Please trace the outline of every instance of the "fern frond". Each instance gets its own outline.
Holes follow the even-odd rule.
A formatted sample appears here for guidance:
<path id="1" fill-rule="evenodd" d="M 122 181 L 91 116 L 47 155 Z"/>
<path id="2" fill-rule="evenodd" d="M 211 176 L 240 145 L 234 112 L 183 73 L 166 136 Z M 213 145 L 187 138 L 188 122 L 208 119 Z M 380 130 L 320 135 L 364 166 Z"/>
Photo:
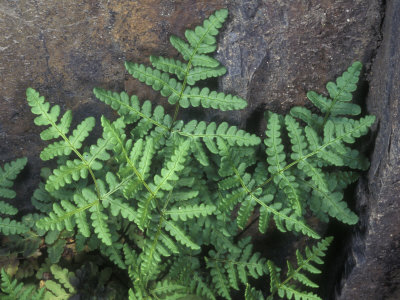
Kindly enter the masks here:
<path id="1" fill-rule="evenodd" d="M 230 288 L 229 282 L 225 275 L 224 274 L 224 270 L 221 264 L 217 261 L 213 260 L 208 260 L 207 258 L 206 263 L 208 268 L 210 268 L 210 273 L 213 282 L 219 295 L 229 300 L 232 299 L 229 292 Z"/>
<path id="2" fill-rule="evenodd" d="M 22 223 L 15 220 L 10 220 L 10 218 L 0 218 L 0 232 L 4 234 L 5 235 L 11 235 L 24 233 L 28 231 L 29 229 L 26 225 Z"/>
<path id="3" fill-rule="evenodd" d="M 263 141 L 266 146 L 267 161 L 269 165 L 268 170 L 273 177 L 274 182 L 282 189 L 287 196 L 296 214 L 302 215 L 303 207 L 299 194 L 299 185 L 296 180 L 291 171 L 286 168 L 287 164 L 281 137 L 281 125 L 280 116 L 274 113 L 270 113 L 268 119 L 266 134 L 267 138 Z"/>
<path id="4" fill-rule="evenodd" d="M 312 264 L 323 264 L 321 258 L 325 256 L 327 248 L 334 238 L 330 237 L 327 237 L 311 248 L 306 247 L 305 252 L 306 254 L 304 258 L 298 249 L 296 252 L 297 264 L 297 268 L 294 268 L 290 262 L 287 262 L 288 268 L 286 277 L 284 281 L 280 281 L 280 269 L 271 261 L 267 262 L 271 280 L 270 281 L 270 288 L 271 294 L 267 299 L 273 299 L 273 295 L 277 293 L 280 298 L 294 299 L 313 300 L 320 300 L 321 298 L 312 293 L 299 290 L 292 282 L 296 282 L 303 285 L 313 288 L 317 288 L 319 286 L 312 281 L 304 274 L 304 270 L 311 273 L 320 273 L 321 271 Z"/>
<path id="5" fill-rule="evenodd" d="M 78 159 L 68 160 L 65 164 L 54 170 L 52 175 L 50 175 L 46 183 L 46 190 L 50 192 L 57 190 L 63 187 L 67 184 L 71 184 L 74 181 L 78 181 L 78 180 L 87 178 L 89 172 L 87 167 L 82 161 Z"/>
<path id="6" fill-rule="evenodd" d="M 1 281 L 0 288 L 2 293 L 0 293 L 1 299 L 8 300 L 30 299 L 35 300 L 44 300 L 44 294 L 45 290 L 43 288 L 37 289 L 33 286 L 24 285 L 23 283 L 19 283 L 16 279 L 12 280 L 10 276 L 6 272 L 2 267 L 1 272 Z"/>
<path id="7" fill-rule="evenodd" d="M 183 296 L 187 295 L 187 289 L 186 287 L 170 281 L 168 280 L 164 280 L 156 283 L 155 287 L 151 289 L 150 293 L 159 299 L 179 299 Z"/>
<path id="8" fill-rule="evenodd" d="M 193 30 L 186 30 L 185 35 L 191 47 L 198 53 L 210 53 L 215 51 L 217 46 L 216 40 L 215 36 L 218 34 L 219 30 L 222 26 L 226 19 L 228 15 L 228 9 L 222 9 L 218 10 L 207 19 L 205 19 L 202 26 L 198 26 Z"/>
<path id="9" fill-rule="evenodd" d="M 11 205 L 3 201 L 0 201 L 0 214 L 12 215 L 16 215 L 18 213 L 18 209 Z"/>
<path id="10" fill-rule="evenodd" d="M 111 106 L 115 110 L 116 110 L 121 117 L 124 117 L 124 121 L 127 123 L 131 123 L 135 122 L 140 118 L 144 119 L 156 126 L 161 128 L 167 131 L 169 130 L 170 123 L 172 120 L 169 115 L 165 115 L 163 119 L 163 123 L 158 122 L 143 112 L 138 99 L 134 94 L 130 99 L 126 92 L 119 93 L 104 90 L 100 88 L 95 88 L 93 91 L 96 97 L 101 101 Z M 161 119 L 161 116 L 155 115 L 160 119 Z"/>
<path id="11" fill-rule="evenodd" d="M 94 127 L 95 123 L 95 119 L 92 117 L 88 117 L 79 124 L 70 137 L 67 137 L 68 141 L 62 140 L 64 141 L 55 142 L 49 145 L 45 148 L 41 152 L 40 156 L 42 160 L 48 160 L 52 159 L 57 156 L 67 155 L 71 154 L 74 149 L 80 149 L 84 140 L 88 136 L 90 132 Z"/>
<path id="12" fill-rule="evenodd" d="M 100 246 L 100 250 L 102 254 L 106 256 L 120 269 L 124 270 L 127 268 L 125 264 L 124 260 L 122 257 L 121 251 L 123 247 L 123 244 L 115 241 L 110 245 L 101 244 Z"/>
<path id="13" fill-rule="evenodd" d="M 206 205 L 202 203 L 203 204 L 190 206 L 191 205 L 185 206 L 176 206 L 164 212 L 164 215 L 170 215 L 173 221 L 174 220 L 175 221 L 179 220 L 186 221 L 189 217 L 189 219 L 202 216 L 207 216 L 211 215 L 215 212 L 216 208 L 214 205 Z"/>
<path id="14" fill-rule="evenodd" d="M 183 245 L 188 247 L 191 249 L 195 250 L 199 250 L 200 246 L 193 242 L 190 237 L 187 236 L 184 231 L 179 226 L 174 223 L 170 221 L 165 220 L 163 223 L 164 228 L 173 236 L 175 237 L 175 239 Z"/>
<path id="15" fill-rule="evenodd" d="M 17 176 L 25 166 L 27 162 L 27 158 L 20 158 L 8 163 L 6 163 L 3 167 L 2 169 L 0 166 L 0 197 L 12 199 L 16 196 L 16 192 L 10 189 L 12 187 L 13 183 Z"/>
<path id="16" fill-rule="evenodd" d="M 248 104 L 245 100 L 239 97 L 225 94 L 221 92 L 211 91 L 207 87 L 200 89 L 197 87 L 192 88 L 188 85 L 181 93 L 182 85 L 183 84 L 172 78 L 171 79 L 167 73 L 163 73 L 158 70 L 147 67 L 141 64 L 126 62 L 125 67 L 129 73 L 140 81 L 152 87 L 156 91 L 160 91 L 161 95 L 168 98 L 169 104 L 174 104 L 178 102 L 181 107 L 186 108 L 190 105 L 196 107 L 200 105 L 205 108 L 212 108 L 222 110 L 222 111 L 243 109 Z"/>
<path id="17" fill-rule="evenodd" d="M 150 217 L 150 212 L 152 208 L 154 198 L 156 197 L 159 190 L 171 191 L 173 188 L 172 182 L 176 182 L 180 177 L 176 174 L 184 168 L 184 164 L 186 159 L 190 144 L 190 139 L 177 139 L 178 143 L 177 144 L 174 152 L 170 159 L 165 162 L 164 166 L 161 170 L 160 175 L 155 175 L 154 180 L 154 184 L 155 188 L 153 189 L 150 188 L 153 192 L 149 194 L 145 200 L 140 200 L 139 203 L 138 216 L 139 214 L 139 224 L 138 224 L 140 228 L 145 228 L 148 221 Z"/>
<path id="18" fill-rule="evenodd" d="M 218 147 L 216 144 L 215 140 L 219 139 L 223 139 L 225 141 L 231 146 L 237 145 L 238 146 L 254 146 L 260 144 L 260 138 L 255 135 L 249 133 L 237 128 L 236 126 L 230 126 L 225 121 L 218 125 L 214 122 L 207 124 L 204 121 L 198 122 L 196 120 L 192 120 L 184 126 L 180 132 L 176 132 L 179 134 L 190 137 L 194 139 L 201 138 L 204 142 L 207 148 L 213 153 L 218 154 L 219 152 Z"/>
<path id="19" fill-rule="evenodd" d="M 356 115 L 360 114 L 361 110 L 359 106 L 348 102 L 352 100 L 352 93 L 356 90 L 362 66 L 361 62 L 354 62 L 343 75 L 336 79 L 336 83 L 332 82 L 328 82 L 326 86 L 331 99 L 329 99 L 310 90 L 307 94 L 308 99 L 325 114 L 324 120 L 322 125 L 324 125 L 330 116 L 345 115 Z"/>
<path id="20" fill-rule="evenodd" d="M 245 294 L 245 300 L 264 300 L 264 298 L 261 292 L 256 290 L 256 289 L 252 287 L 248 284 L 246 285 Z"/>
<path id="21" fill-rule="evenodd" d="M 96 120 L 92 117 L 89 117 L 82 121 L 73 132 L 71 136 L 67 137 L 66 134 L 69 132 L 72 116 L 68 110 L 63 116 L 57 125 L 57 121 L 60 113 L 60 109 L 59 105 L 54 105 L 50 110 L 50 104 L 46 102 L 43 96 L 40 96 L 38 92 L 31 88 L 28 88 L 26 92 L 27 101 L 31 108 L 32 114 L 40 115 L 34 119 L 35 125 L 42 126 L 50 125 L 52 129 L 45 130 L 41 135 L 42 139 L 47 140 L 53 139 L 61 137 L 62 141 L 55 142 L 43 149 L 40 155 L 42 160 L 48 160 L 60 155 L 68 155 L 73 152 L 79 155 L 78 149 L 82 146 L 82 143 L 94 126 Z"/>
<path id="22" fill-rule="evenodd" d="M 72 286 L 71 281 L 75 278 L 75 274 L 73 272 L 69 272 L 69 270 L 65 268 L 64 269 L 57 265 L 54 265 L 50 266 L 51 273 L 53 274 L 54 278 L 58 280 L 70 293 L 75 293 L 76 291 L 74 287 Z"/>

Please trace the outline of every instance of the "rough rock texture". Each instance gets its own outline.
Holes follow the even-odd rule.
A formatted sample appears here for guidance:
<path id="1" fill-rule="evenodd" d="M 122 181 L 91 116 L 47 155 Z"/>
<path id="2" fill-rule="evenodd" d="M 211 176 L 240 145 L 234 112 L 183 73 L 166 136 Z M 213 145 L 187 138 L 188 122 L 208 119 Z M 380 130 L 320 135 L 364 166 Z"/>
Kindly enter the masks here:
<path id="1" fill-rule="evenodd" d="M 337 298 L 342 300 L 361 299 L 371 300 L 380 299 L 391 300 L 400 299 L 400 138 L 400 40 L 400 1 L 388 1 L 383 29 L 383 40 L 372 68 L 370 87 L 367 100 L 368 110 L 377 116 L 379 121 L 376 131 L 376 139 L 371 166 L 367 178 L 360 183 L 358 191 L 358 201 L 359 210 L 363 213 L 362 222 L 352 241 L 351 253 Z"/>
<path id="2" fill-rule="evenodd" d="M 376 0 L 326 1 L 310 0 L 277 1 L 273 0 L 259 1 L 237 0 L 230 3 L 231 18 L 220 44 L 221 49 L 218 56 L 228 68 L 229 74 L 222 81 L 223 90 L 234 91 L 249 100 L 249 106 L 245 113 L 240 113 L 242 125 L 248 124 L 249 129 L 254 128 L 254 111 L 268 109 L 278 112 L 286 112 L 294 105 L 303 105 L 308 101 L 305 96 L 306 92 L 311 89 L 324 93 L 325 83 L 340 74 L 355 60 L 359 60 L 365 64 L 367 68 L 377 46 L 380 21 L 380 1 Z"/>

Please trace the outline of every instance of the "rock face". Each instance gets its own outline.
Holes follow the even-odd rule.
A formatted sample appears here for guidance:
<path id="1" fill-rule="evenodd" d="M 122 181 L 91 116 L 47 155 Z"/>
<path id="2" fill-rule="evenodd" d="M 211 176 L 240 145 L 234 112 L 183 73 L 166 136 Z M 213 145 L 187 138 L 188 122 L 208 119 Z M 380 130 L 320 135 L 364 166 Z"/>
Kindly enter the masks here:
<path id="1" fill-rule="evenodd" d="M 371 165 L 367 178 L 360 183 L 358 190 L 358 201 L 359 210 L 364 215 L 360 218 L 364 220 L 353 237 L 351 253 L 337 298 L 345 300 L 356 299 L 380 299 L 391 300 L 400 299 L 400 153 L 400 50 L 400 1 L 388 1 L 383 28 L 383 40 L 372 67 L 370 86 L 367 101 L 368 110 L 378 117 L 379 122 L 375 132 L 376 138 Z"/>
<path id="2" fill-rule="evenodd" d="M 33 126 L 33 117 L 25 101 L 25 89 L 29 86 L 36 88 L 53 103 L 57 103 L 64 109 L 73 109 L 76 123 L 88 115 L 98 116 L 104 114 L 112 118 L 111 111 L 92 96 L 92 89 L 96 86 L 119 91 L 124 89 L 139 96 L 142 100 L 149 99 L 156 103 L 165 103 L 151 89 L 126 75 L 123 65 L 124 59 L 147 64 L 149 54 L 177 57 L 177 53 L 168 42 L 170 33 L 183 36 L 184 29 L 195 26 L 216 9 L 229 7 L 230 17 L 221 35 L 217 56 L 228 69 L 228 73 L 219 83 L 220 88 L 249 100 L 249 107 L 242 112 L 228 113 L 210 112 L 203 116 L 207 120 L 226 119 L 261 135 L 263 130 L 262 112 L 267 109 L 282 113 L 294 105 L 306 105 L 306 91 L 312 89 L 323 93 L 325 83 L 339 75 L 355 60 L 363 61 L 367 75 L 381 38 L 382 0 L 233 0 L 99 1 L 35 1 L 1 1 L 0 6 L 0 163 L 22 156 L 29 156 L 29 167 L 18 185 L 20 208 L 29 208 L 29 198 L 38 181 L 40 162 L 38 155 L 44 144 L 39 138 L 40 129 Z M 398 214 L 399 208 L 399 140 L 399 89 L 400 51 L 398 38 L 400 34 L 400 5 L 398 0 L 387 1 L 387 15 L 385 19 L 383 43 L 373 66 L 366 112 L 376 114 L 380 121 L 376 131 L 377 139 L 370 172 L 358 187 L 358 209 L 362 216 L 361 225 L 350 246 L 352 250 L 337 299 L 393 299 L 398 292 L 400 273 L 399 269 L 400 227 Z M 368 85 L 364 77 L 359 94 L 360 100 L 367 93 Z M 328 286 L 325 299 L 333 298 L 334 294 Z"/>

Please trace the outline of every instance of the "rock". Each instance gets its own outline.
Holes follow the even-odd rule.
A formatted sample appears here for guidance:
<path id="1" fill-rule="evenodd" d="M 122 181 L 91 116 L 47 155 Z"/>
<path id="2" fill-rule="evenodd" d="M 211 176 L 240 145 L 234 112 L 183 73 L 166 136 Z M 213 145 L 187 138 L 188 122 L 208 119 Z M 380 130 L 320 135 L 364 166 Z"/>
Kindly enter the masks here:
<path id="1" fill-rule="evenodd" d="M 222 79 L 221 88 L 239 94 L 250 102 L 245 112 L 240 112 L 240 123 L 250 129 L 258 130 L 260 114 L 266 109 L 285 114 L 293 105 L 303 105 L 307 103 L 306 92 L 310 89 L 325 93 L 325 84 L 339 75 L 355 60 L 363 61 L 368 71 L 370 61 L 378 44 L 380 20 L 380 1 L 376 0 L 361 1 L 357 0 L 347 1 L 304 1 L 300 0 L 288 1 L 252 1 L 234 0 L 230 6 L 230 20 L 220 42 L 220 50 L 217 56 L 228 69 L 228 75 Z"/>
<path id="2" fill-rule="evenodd" d="M 376 140 L 370 169 L 366 178 L 360 182 L 357 193 L 358 210 L 362 213 L 363 222 L 359 225 L 351 243 L 351 249 L 345 272 L 336 299 L 346 300 L 357 299 L 373 300 L 378 299 L 392 300 L 400 299 L 400 169 L 400 72 L 400 42 L 398 38 L 400 34 L 400 1 L 388 1 L 386 11 L 383 28 L 383 39 L 372 67 L 371 77 L 367 102 L 368 111 L 377 116 L 378 123 L 375 129 Z"/>

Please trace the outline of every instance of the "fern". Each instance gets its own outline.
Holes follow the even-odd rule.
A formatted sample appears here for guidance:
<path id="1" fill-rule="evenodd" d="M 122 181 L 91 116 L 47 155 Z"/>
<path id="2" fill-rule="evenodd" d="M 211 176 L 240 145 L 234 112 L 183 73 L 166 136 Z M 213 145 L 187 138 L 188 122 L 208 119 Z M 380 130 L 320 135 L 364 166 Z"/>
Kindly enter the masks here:
<path id="1" fill-rule="evenodd" d="M 37 289 L 33 286 L 24 285 L 23 283 L 19 283 L 16 279 L 12 280 L 10 276 L 6 273 L 4 269 L 1 269 L 1 281 L 0 288 L 2 293 L 0 295 L 2 299 L 7 300 L 14 300 L 25 299 L 40 300 L 44 299 L 44 295 L 45 289 Z"/>
<path id="2" fill-rule="evenodd" d="M 0 198 L 4 198 L 13 199 L 16 195 L 15 191 L 11 189 L 15 179 L 21 171 L 25 166 L 27 162 L 27 158 L 21 158 L 4 165 L 2 169 L 0 166 Z M 29 230 L 26 225 L 13 219 L 0 217 L 0 233 L 5 235 L 16 234 L 20 234 Z M 18 209 L 12 205 L 4 201 L 0 201 L 0 214 L 11 216 L 18 214 Z"/>
<path id="3" fill-rule="evenodd" d="M 319 286 L 309 279 L 304 273 L 304 271 L 314 274 L 322 273 L 314 264 L 323 264 L 321 258 L 325 256 L 326 249 L 332 241 L 333 237 L 327 237 L 311 249 L 307 247 L 305 250 L 305 258 L 298 249 L 296 252 L 297 264 L 297 269 L 288 261 L 287 262 L 288 271 L 285 279 L 281 282 L 279 269 L 276 267 L 272 261 L 268 261 L 268 267 L 271 280 L 270 281 L 270 287 L 271 295 L 267 298 L 272 300 L 274 295 L 276 294 L 281 298 L 311 300 L 317 300 L 321 298 L 311 292 L 305 292 L 300 290 L 295 286 L 293 285 L 293 281 L 305 286 L 312 288 L 316 288 Z"/>
<path id="4" fill-rule="evenodd" d="M 326 222 L 331 216 L 344 223 L 355 224 L 359 219 L 343 200 L 346 187 L 357 180 L 357 170 L 366 170 L 370 162 L 352 144 L 369 130 L 375 119 L 372 115 L 355 119 L 361 112 L 360 106 L 350 102 L 360 74 L 361 64 L 356 62 L 334 82 L 327 83 L 327 95 L 308 92 L 307 97 L 316 108 L 312 111 L 303 107 L 292 108 L 289 115 L 283 116 L 273 112 L 265 112 L 266 130 L 264 140 L 226 122 L 207 122 L 200 120 L 180 121 L 180 110 L 192 106 L 225 111 L 243 109 L 247 104 L 244 99 L 218 91 L 212 91 L 199 81 L 223 75 L 227 70 L 211 55 L 217 47 L 217 35 L 227 17 L 227 10 L 223 9 L 216 12 L 193 30 L 186 30 L 184 39 L 172 35 L 170 42 L 179 52 L 181 59 L 150 56 L 151 67 L 131 62 L 124 63 L 129 74 L 155 89 L 174 106 L 174 115 L 168 115 L 162 106 L 139 100 L 138 96 L 95 88 L 93 92 L 98 99 L 116 111 L 116 120 L 100 117 L 100 136 L 91 146 L 87 139 L 96 123 L 92 116 L 82 120 L 75 128 L 71 128 L 73 113 L 68 110 L 62 113 L 59 105 L 52 105 L 30 87 L 27 91 L 27 100 L 35 117 L 35 125 L 47 127 L 41 132 L 41 138 L 48 143 L 39 156 L 45 161 L 54 160 L 55 169 L 43 168 L 40 174 L 43 180 L 33 194 L 32 204 L 39 213 L 25 215 L 20 222 L 13 219 L 19 210 L 6 201 L 0 201 L 0 214 L 8 216 L 0 219 L 0 231 L 19 246 L 6 251 L 22 261 L 18 274 L 30 281 L 34 270 L 26 266 L 33 256 L 44 255 L 43 263 L 34 267 L 44 289 L 36 294 L 45 299 L 67 299 L 73 295 L 86 299 L 232 299 L 235 292 L 247 299 L 271 299 L 276 295 L 290 299 L 320 299 L 307 289 L 318 287 L 306 272 L 319 273 L 315 264 L 320 264 L 331 238 L 324 239 L 311 249 L 306 247 L 304 255 L 297 249 L 297 267 L 288 261 L 286 278 L 282 279 L 281 269 L 254 251 L 250 238 L 240 238 L 254 221 L 258 221 L 258 230 L 263 234 L 269 234 L 271 221 L 279 232 L 301 234 L 317 240 L 321 238 L 316 229 L 307 223 L 311 214 Z M 12 199 L 16 195 L 11 189 L 13 180 L 26 163 L 26 159 L 19 159 L 0 168 L 0 197 Z M 16 296 L 36 295 L 33 288 L 25 288 L 3 275 L 2 291 Z M 269 277 L 270 293 L 255 290 L 249 283 Z"/>

